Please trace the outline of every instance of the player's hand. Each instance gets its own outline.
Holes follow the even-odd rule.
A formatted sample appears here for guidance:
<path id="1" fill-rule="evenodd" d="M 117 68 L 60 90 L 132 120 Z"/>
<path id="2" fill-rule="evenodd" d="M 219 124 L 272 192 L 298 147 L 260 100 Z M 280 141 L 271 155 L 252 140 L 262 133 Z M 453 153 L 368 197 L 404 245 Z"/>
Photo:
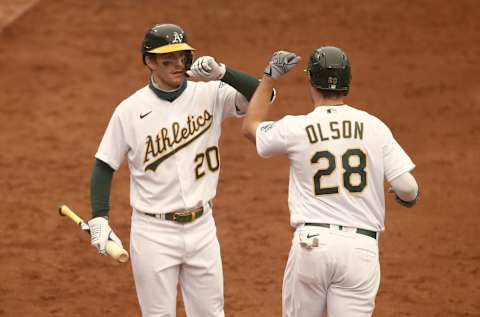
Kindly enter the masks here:
<path id="1" fill-rule="evenodd" d="M 113 231 L 110 227 L 107 219 L 103 217 L 95 217 L 88 221 L 88 224 L 90 229 L 91 241 L 91 245 L 95 247 L 101 255 L 106 255 L 106 244 L 108 240 L 112 240 L 118 245 L 123 248 L 123 245 L 121 241 L 118 237 Z"/>
<path id="2" fill-rule="evenodd" d="M 226 69 L 225 65 L 217 62 L 213 57 L 209 56 L 202 56 L 195 60 L 190 69 L 186 73 L 188 77 L 209 80 L 218 80 L 222 78 L 225 74 Z"/>
<path id="3" fill-rule="evenodd" d="M 289 71 L 296 65 L 298 64 L 301 58 L 294 53 L 286 51 L 278 51 L 273 54 L 271 60 L 265 69 L 264 73 L 269 76 L 276 80 Z"/>

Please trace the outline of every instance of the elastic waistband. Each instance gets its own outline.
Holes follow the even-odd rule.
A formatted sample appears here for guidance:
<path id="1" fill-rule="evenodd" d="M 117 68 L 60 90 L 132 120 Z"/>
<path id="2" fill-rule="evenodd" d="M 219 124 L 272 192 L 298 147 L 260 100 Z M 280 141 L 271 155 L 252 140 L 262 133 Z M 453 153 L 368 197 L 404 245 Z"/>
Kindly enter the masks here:
<path id="1" fill-rule="evenodd" d="M 308 226 L 317 226 L 327 228 L 334 228 L 339 230 L 340 231 L 344 230 L 344 228 L 351 228 L 349 227 L 338 225 L 334 225 L 323 223 L 306 223 L 303 225 Z M 374 239 L 377 239 L 377 232 L 365 229 L 357 228 L 352 228 L 354 229 L 356 233 L 360 234 L 365 235 Z"/>

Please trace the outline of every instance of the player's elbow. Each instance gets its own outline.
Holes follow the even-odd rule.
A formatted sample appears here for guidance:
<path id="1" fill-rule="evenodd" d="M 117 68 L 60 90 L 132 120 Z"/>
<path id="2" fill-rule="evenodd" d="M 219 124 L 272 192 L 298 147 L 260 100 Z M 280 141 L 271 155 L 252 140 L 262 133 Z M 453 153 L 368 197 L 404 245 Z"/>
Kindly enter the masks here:
<path id="1" fill-rule="evenodd" d="M 409 201 L 416 199 L 418 195 L 419 187 L 414 177 L 409 173 L 404 173 L 404 174 L 391 181 L 392 188 L 395 192 L 402 200 Z"/>
<path id="2" fill-rule="evenodd" d="M 415 185 L 413 185 L 409 188 L 402 191 L 399 191 L 397 194 L 399 197 L 406 201 L 410 201 L 415 200 L 418 194 L 418 186 L 415 182 Z"/>
<path id="3" fill-rule="evenodd" d="M 243 121 L 242 128 L 242 132 L 245 137 L 253 143 L 255 144 L 256 142 L 256 129 L 254 124 L 250 122 L 247 119 Z"/>

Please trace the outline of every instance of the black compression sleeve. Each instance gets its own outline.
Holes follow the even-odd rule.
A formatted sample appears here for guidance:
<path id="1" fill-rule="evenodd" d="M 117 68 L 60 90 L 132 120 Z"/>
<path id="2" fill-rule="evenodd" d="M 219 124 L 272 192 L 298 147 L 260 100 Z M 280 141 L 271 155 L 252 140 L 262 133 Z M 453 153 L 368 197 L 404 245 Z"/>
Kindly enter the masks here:
<path id="1" fill-rule="evenodd" d="M 247 74 L 229 67 L 226 67 L 225 76 L 220 80 L 228 84 L 234 88 L 239 91 L 249 102 L 259 84 L 259 80 L 250 75 Z"/>
<path id="2" fill-rule="evenodd" d="M 102 161 L 97 158 L 94 163 L 91 179 L 91 186 L 90 190 L 91 196 L 91 202 L 92 218 L 102 216 L 108 216 L 109 208 L 109 200 L 112 181 L 114 171 L 109 165 Z"/>

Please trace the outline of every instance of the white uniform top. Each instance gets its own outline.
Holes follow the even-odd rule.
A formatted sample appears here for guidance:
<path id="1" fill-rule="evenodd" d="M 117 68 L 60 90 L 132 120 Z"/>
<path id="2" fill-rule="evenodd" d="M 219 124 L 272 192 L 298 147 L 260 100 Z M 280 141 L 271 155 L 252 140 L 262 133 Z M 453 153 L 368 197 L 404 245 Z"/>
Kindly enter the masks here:
<path id="1" fill-rule="evenodd" d="M 288 154 L 290 165 L 289 196 L 290 222 L 295 227 L 300 224 L 310 222 L 326 223 L 380 231 L 384 230 L 385 203 L 384 198 L 384 179 L 390 181 L 403 173 L 411 171 L 415 166 L 411 160 L 394 138 L 389 128 L 377 118 L 365 112 L 346 105 L 317 107 L 310 114 L 297 116 L 286 116 L 277 122 L 262 122 L 257 129 L 256 134 L 257 150 L 260 156 L 265 157 L 280 154 Z"/>
<path id="2" fill-rule="evenodd" d="M 220 165 L 218 147 L 222 121 L 227 117 L 238 116 L 235 105 L 236 90 L 220 81 L 202 82 L 189 82 L 183 93 L 172 102 L 161 99 L 147 86 L 139 90 L 119 104 L 114 112 L 95 156 L 117 170 L 127 154 L 130 173 L 130 203 L 133 208 L 140 211 L 155 213 L 162 213 L 196 207 L 204 205 L 215 197 Z"/>

